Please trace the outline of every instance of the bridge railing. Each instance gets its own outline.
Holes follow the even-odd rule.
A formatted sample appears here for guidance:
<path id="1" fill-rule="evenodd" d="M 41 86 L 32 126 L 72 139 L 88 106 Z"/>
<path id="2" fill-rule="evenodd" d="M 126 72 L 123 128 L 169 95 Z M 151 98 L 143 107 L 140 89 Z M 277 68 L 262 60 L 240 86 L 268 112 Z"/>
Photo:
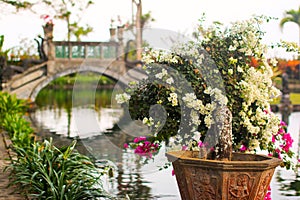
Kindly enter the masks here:
<path id="1" fill-rule="evenodd" d="M 70 41 L 71 42 L 64 41 L 53 41 L 53 43 L 55 47 L 55 58 L 70 58 L 68 59 L 77 58 L 89 58 L 110 59 L 115 59 L 118 57 L 119 45 L 118 43 L 113 41 L 109 42 L 92 42 Z"/>

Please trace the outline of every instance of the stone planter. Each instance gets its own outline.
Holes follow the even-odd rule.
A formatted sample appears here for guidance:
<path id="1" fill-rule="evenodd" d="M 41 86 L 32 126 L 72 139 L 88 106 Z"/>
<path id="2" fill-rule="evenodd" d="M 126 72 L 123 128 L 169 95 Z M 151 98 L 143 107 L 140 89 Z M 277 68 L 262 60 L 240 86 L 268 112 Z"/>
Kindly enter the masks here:
<path id="1" fill-rule="evenodd" d="M 238 153 L 233 153 L 232 161 L 223 161 L 199 159 L 192 156 L 193 152 L 189 151 L 175 151 L 166 153 L 168 160 L 172 162 L 181 196 L 182 200 L 263 200 L 265 196 L 276 167 L 282 162 L 279 159 L 261 155 Z"/>

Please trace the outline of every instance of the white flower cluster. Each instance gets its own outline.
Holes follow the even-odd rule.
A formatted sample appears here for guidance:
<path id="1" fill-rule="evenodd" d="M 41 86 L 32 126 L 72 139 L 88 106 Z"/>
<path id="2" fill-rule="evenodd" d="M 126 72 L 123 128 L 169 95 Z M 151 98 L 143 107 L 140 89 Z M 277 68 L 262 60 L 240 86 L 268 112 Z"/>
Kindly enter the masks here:
<path id="1" fill-rule="evenodd" d="M 264 45 L 258 42 L 261 40 L 261 35 L 262 33 L 257 31 L 257 26 L 261 24 L 262 20 L 254 18 L 253 19 L 242 21 L 237 22 L 233 24 L 230 30 L 230 34 L 235 34 L 240 36 L 238 40 L 233 40 L 233 45 L 230 46 L 228 50 L 231 51 L 239 51 L 243 53 L 247 56 L 251 56 L 255 54 L 258 55 L 265 54 L 267 51 L 267 45 Z"/>
<path id="2" fill-rule="evenodd" d="M 204 93 L 209 94 L 212 98 L 213 102 L 211 103 L 217 103 L 222 106 L 226 106 L 228 102 L 228 100 L 226 96 L 221 93 L 223 92 L 219 89 L 217 88 L 211 89 L 213 88 L 209 87 L 204 91 Z"/>
<path id="3" fill-rule="evenodd" d="M 199 116 L 200 114 L 205 116 L 204 119 L 204 123 L 207 128 L 208 128 L 212 127 L 210 126 L 215 123 L 213 120 L 212 116 L 212 112 L 216 109 L 217 106 L 220 106 L 227 105 L 228 100 L 226 96 L 223 95 L 220 89 L 216 88 L 212 89 L 209 86 L 204 92 L 212 97 L 213 100 L 212 103 L 207 103 L 205 106 L 202 101 L 198 99 L 194 93 L 190 93 L 186 94 L 185 95 L 182 99 L 186 104 L 187 107 L 192 109 L 190 116 L 191 118 L 191 125 L 197 125 L 197 126 L 201 124 L 201 119 L 200 121 Z"/>
<path id="4" fill-rule="evenodd" d="M 170 85 L 174 83 L 174 79 L 168 75 L 168 73 L 166 69 L 162 69 L 162 72 L 159 73 L 154 76 L 158 79 L 166 80 L 165 81 L 166 83 Z"/>
<path id="5" fill-rule="evenodd" d="M 117 94 L 115 98 L 118 104 L 122 104 L 129 101 L 131 96 L 129 94 L 125 93 L 121 94 Z"/>
<path id="6" fill-rule="evenodd" d="M 179 59 L 179 57 L 168 52 L 159 50 L 150 50 L 144 53 L 143 52 L 142 59 L 142 63 L 143 61 L 146 65 L 149 64 L 157 62 L 176 63 L 174 64 L 178 63 Z"/>
<path id="7" fill-rule="evenodd" d="M 177 106 L 178 105 L 178 101 L 177 94 L 175 93 L 170 93 L 170 96 L 168 98 L 168 102 L 169 100 L 172 104 L 172 106 Z"/>
<path id="8" fill-rule="evenodd" d="M 189 42 L 191 43 L 183 44 L 185 45 L 181 44 L 175 45 L 173 48 L 174 52 L 179 55 L 183 57 L 184 58 L 188 58 L 186 59 L 192 58 L 197 65 L 201 65 L 202 64 L 205 57 L 202 53 L 199 52 L 199 44 L 193 43 L 195 42 Z"/>
<path id="9" fill-rule="evenodd" d="M 271 68 L 267 65 L 261 67 L 261 71 L 253 67 L 249 68 L 245 74 L 245 79 L 239 83 L 241 94 L 244 99 L 245 110 L 246 109 L 253 103 L 256 102 L 257 105 L 267 109 L 271 100 L 279 95 L 280 95 L 280 91 L 276 88 L 273 86 L 271 76 L 272 76 L 272 72 Z"/>
<path id="10" fill-rule="evenodd" d="M 142 119 L 144 120 L 142 121 L 143 123 L 144 124 L 150 127 L 150 126 L 154 125 L 154 119 L 151 117 L 148 118 L 146 117 Z"/>
<path id="11" fill-rule="evenodd" d="M 269 104 L 271 100 L 279 95 L 280 91 L 272 85 L 271 76 L 272 76 L 272 72 L 271 68 L 267 65 L 260 67 L 260 70 L 253 67 L 249 68 L 245 75 L 245 79 L 239 83 L 241 93 L 241 97 L 243 97 L 244 101 L 242 105 L 243 107 L 239 114 L 241 118 L 241 124 L 254 136 L 258 136 L 258 133 L 262 133 L 261 134 L 260 138 L 250 138 L 249 151 L 253 150 L 257 148 L 259 144 L 267 145 L 271 137 L 272 139 L 272 134 L 276 134 L 278 130 L 278 125 L 280 122 L 279 118 L 273 113 L 269 111 Z M 250 106 L 254 104 L 259 108 L 255 110 Z M 258 139 L 264 141 L 259 143 Z"/>

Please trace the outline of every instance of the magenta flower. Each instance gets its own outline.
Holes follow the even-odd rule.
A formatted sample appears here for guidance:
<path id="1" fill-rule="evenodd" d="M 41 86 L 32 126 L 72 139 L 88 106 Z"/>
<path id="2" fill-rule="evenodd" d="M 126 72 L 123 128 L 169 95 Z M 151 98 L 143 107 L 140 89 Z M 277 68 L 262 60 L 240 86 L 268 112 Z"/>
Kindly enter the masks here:
<path id="1" fill-rule="evenodd" d="M 275 149 L 275 153 L 276 153 L 278 158 L 281 159 L 282 159 L 281 154 L 281 153 L 280 149 L 276 148 L 278 149 Z"/>
<path id="2" fill-rule="evenodd" d="M 265 200 L 272 200 L 271 197 L 271 188 L 269 184 L 268 189 L 268 191 L 264 199 Z"/>
<path id="3" fill-rule="evenodd" d="M 144 136 L 140 136 L 139 139 L 141 141 L 145 141 L 146 139 L 146 137 Z"/>
<path id="4" fill-rule="evenodd" d="M 184 145 L 183 144 L 182 149 L 183 151 L 187 150 L 188 147 Z"/>
<path id="5" fill-rule="evenodd" d="M 248 148 L 244 145 L 243 145 L 240 147 L 240 151 L 246 151 Z"/>
<path id="6" fill-rule="evenodd" d="M 271 192 L 269 191 L 268 191 L 264 199 L 265 200 L 272 200 L 271 196 Z"/>
<path id="7" fill-rule="evenodd" d="M 279 146 L 286 152 L 289 152 L 289 150 L 292 146 L 293 140 L 290 134 L 288 133 L 284 134 L 283 134 L 282 138 L 285 142 L 285 144 Z"/>
<path id="8" fill-rule="evenodd" d="M 137 143 L 141 141 L 146 141 L 146 137 L 144 136 L 141 136 L 134 138 L 134 143 Z"/>
<path id="9" fill-rule="evenodd" d="M 282 126 L 287 126 L 287 124 L 283 121 L 281 121 L 280 124 Z"/>
<path id="10" fill-rule="evenodd" d="M 272 143 L 275 143 L 276 139 L 274 135 L 272 137 Z"/>
<path id="11" fill-rule="evenodd" d="M 158 151 L 159 147 L 160 146 L 156 143 L 150 143 L 152 142 L 145 140 L 147 139 L 143 137 L 141 138 L 135 138 L 134 142 L 139 144 L 135 147 L 134 153 L 136 154 L 150 158 L 152 158 L 153 153 L 156 153 Z"/>
<path id="12" fill-rule="evenodd" d="M 125 149 L 126 149 L 130 146 L 126 143 L 123 144 L 125 145 L 123 145 Z"/>
<path id="13" fill-rule="evenodd" d="M 204 147 L 204 143 L 201 141 L 199 141 L 198 144 L 199 147 Z"/>
<path id="14" fill-rule="evenodd" d="M 176 175 L 175 174 L 174 168 L 172 171 L 172 176 Z"/>

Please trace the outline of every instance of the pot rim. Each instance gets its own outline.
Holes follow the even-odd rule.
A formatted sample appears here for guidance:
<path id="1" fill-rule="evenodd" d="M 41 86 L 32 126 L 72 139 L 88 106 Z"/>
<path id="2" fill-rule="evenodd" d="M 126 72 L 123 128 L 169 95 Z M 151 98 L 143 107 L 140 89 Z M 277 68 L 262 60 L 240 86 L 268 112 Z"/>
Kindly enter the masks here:
<path id="1" fill-rule="evenodd" d="M 225 161 L 205 159 L 195 158 L 191 157 L 192 151 L 171 151 L 166 153 L 168 160 L 169 161 L 173 163 L 175 162 L 179 162 L 184 165 L 199 165 L 208 167 L 225 168 L 229 169 L 234 168 L 252 168 L 263 169 L 274 168 L 278 166 L 282 163 L 282 160 L 281 160 L 277 158 L 264 155 L 260 154 L 240 153 L 237 153 L 233 152 L 232 157 L 238 160 Z"/>

